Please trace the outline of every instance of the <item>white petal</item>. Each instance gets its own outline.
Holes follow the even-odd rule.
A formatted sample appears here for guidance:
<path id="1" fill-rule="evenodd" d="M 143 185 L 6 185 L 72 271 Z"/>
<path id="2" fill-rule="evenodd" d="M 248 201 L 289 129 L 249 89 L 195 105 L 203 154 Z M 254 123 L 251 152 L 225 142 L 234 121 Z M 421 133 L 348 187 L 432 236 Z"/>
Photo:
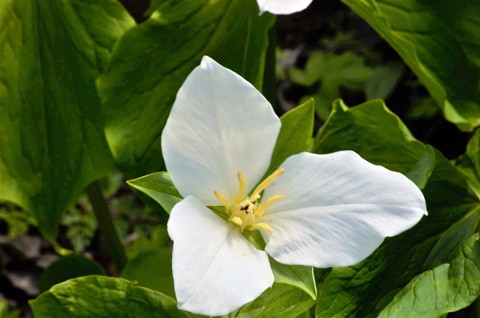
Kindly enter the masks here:
<path id="1" fill-rule="evenodd" d="M 344 151 L 326 155 L 303 153 L 289 157 L 282 165 L 286 172 L 272 185 L 266 190 L 265 198 L 278 194 L 283 194 L 287 197 L 275 202 L 263 217 L 271 226 L 272 232 L 265 250 L 271 256 L 281 263 L 308 265 L 318 267 L 337 267 L 353 265 L 367 257 L 381 244 L 385 237 L 396 235 L 414 226 L 426 213 L 426 206 L 424 196 L 415 184 L 401 174 L 367 162 L 354 152 Z"/>
<path id="2" fill-rule="evenodd" d="M 220 218 L 207 208 L 197 198 L 189 196 L 176 205 L 171 212 L 168 224 L 168 232 L 174 242 L 173 253 L 173 272 L 176 294 L 179 308 L 193 313 L 210 316 L 225 315 L 235 310 L 258 297 L 262 292 L 272 285 L 274 280 L 267 254 L 263 251 L 257 250 L 240 232 L 238 227 Z"/>
<path id="3" fill-rule="evenodd" d="M 301 11 L 307 8 L 313 0 L 257 0 L 261 13 L 268 12 L 279 15 L 282 14 L 290 14 Z"/>
<path id="4" fill-rule="evenodd" d="M 171 175 L 175 185 L 183 196 L 194 195 L 207 205 L 221 205 L 212 192 L 217 189 L 225 196 L 230 199 L 235 197 L 239 189 L 237 173 L 243 172 L 250 191 L 263 175 L 268 167 L 281 124 L 268 101 L 248 82 L 232 71 L 220 65 L 210 58 L 204 57 L 200 66 L 194 69 L 180 88 L 162 136 L 162 147 L 167 169 Z"/>

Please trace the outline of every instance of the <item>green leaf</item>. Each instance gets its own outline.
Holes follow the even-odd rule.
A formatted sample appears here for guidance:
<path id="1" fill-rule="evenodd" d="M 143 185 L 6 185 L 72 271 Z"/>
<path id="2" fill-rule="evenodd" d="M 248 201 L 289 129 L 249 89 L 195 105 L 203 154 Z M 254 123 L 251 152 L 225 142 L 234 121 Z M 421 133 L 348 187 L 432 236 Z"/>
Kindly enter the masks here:
<path id="1" fill-rule="evenodd" d="M 396 63 L 392 63 L 376 67 L 373 71 L 372 76 L 367 80 L 365 89 L 366 95 L 367 100 L 376 99 L 385 99 L 390 96 L 390 95 L 397 86 L 405 72 L 405 67 L 403 63 L 398 62 Z"/>
<path id="2" fill-rule="evenodd" d="M 262 86 L 263 67 L 268 43 L 268 30 L 273 23 L 274 17 L 268 14 L 260 16 L 256 0 L 169 0 L 162 3 L 146 22 L 125 33 L 114 50 L 111 61 L 107 69 L 98 80 L 98 87 L 103 103 L 103 109 L 106 116 L 106 136 L 119 167 L 130 177 L 136 177 L 164 169 L 160 144 L 161 134 L 177 92 L 183 82 L 194 67 L 198 66 L 202 57 L 208 55 L 223 65 L 239 73 L 258 88 Z"/>
<path id="3" fill-rule="evenodd" d="M 0 299 L 0 317 L 5 318 L 20 318 L 20 314 L 21 314 L 20 310 L 12 309 L 10 309 L 8 305 L 4 300 Z"/>
<path id="4" fill-rule="evenodd" d="M 322 153 L 329 153 L 341 150 L 353 150 L 360 154 L 363 158 L 373 163 L 383 165 L 389 169 L 407 174 L 421 159 L 427 147 L 415 139 L 400 119 L 387 109 L 383 101 L 379 100 L 370 101 L 353 108 L 349 108 L 340 100 L 336 100 L 329 118 L 316 137 L 313 152 Z M 433 167 L 425 167 L 425 180 L 415 180 L 417 185 L 425 182 L 429 175 L 428 170 Z"/>
<path id="5" fill-rule="evenodd" d="M 459 170 L 464 174 L 468 181 L 470 188 L 475 195 L 480 199 L 480 130 L 477 130 L 474 135 L 468 143 L 466 153 L 456 160 L 455 163 Z"/>
<path id="6" fill-rule="evenodd" d="M 388 110 L 381 101 L 372 101 L 350 109 L 338 101 L 331 116 L 316 138 L 315 151 L 319 153 L 326 153 L 348 149 L 354 150 L 369 161 L 406 174 L 421 187 L 426 199 L 429 215 L 424 217 L 414 228 L 395 237 L 389 238 L 366 260 L 352 267 L 333 269 L 319 287 L 317 299 L 318 303 L 316 317 L 374 317 L 393 300 L 394 296 L 416 276 L 451 260 L 465 240 L 475 233 L 480 219 L 480 207 L 477 196 L 472 195 L 465 177 L 439 152 L 430 148 L 416 140 L 398 118 Z"/>
<path id="7" fill-rule="evenodd" d="M 295 67 L 288 69 L 288 74 L 291 80 L 296 84 L 308 87 L 312 86 L 323 78 L 323 70 L 325 66 L 326 62 L 326 56 L 321 52 L 314 52 L 308 59 L 304 70 L 299 69 Z"/>
<path id="8" fill-rule="evenodd" d="M 95 89 L 95 80 L 105 66 L 117 38 L 134 23 L 124 8 L 115 0 L 56 0 L 46 1 L 24 0 L 3 0 L 0 6 L 0 114 L 0 198 L 14 202 L 33 213 L 43 234 L 52 241 L 56 238 L 58 218 L 67 206 L 75 201 L 85 186 L 109 173 L 114 166 L 103 132 L 103 118 L 100 112 L 100 101 Z"/>
<path id="9" fill-rule="evenodd" d="M 312 99 L 284 114 L 281 118 L 282 125 L 273 153 L 269 169 L 265 175 L 271 174 L 274 170 L 278 169 L 283 162 L 290 156 L 310 149 L 312 142 L 314 123 L 314 102 Z"/>
<path id="10" fill-rule="evenodd" d="M 315 300 L 317 296 L 317 289 L 314 274 L 313 267 L 293 265 L 288 265 L 282 264 L 276 261 L 272 258 L 269 258 L 270 264 L 272 268 L 274 275 L 274 279 L 276 283 L 286 284 L 300 289 L 307 293 L 311 298 Z"/>
<path id="11" fill-rule="evenodd" d="M 188 316 L 176 308 L 176 302 L 169 297 L 157 292 L 145 288 L 134 286 L 133 282 L 118 278 L 98 276 L 89 276 L 71 280 L 57 285 L 30 302 L 34 316 L 38 318 L 62 318 L 66 317 L 79 318 L 88 318 L 92 317 L 101 318 L 117 317 L 118 318 L 143 317 L 174 318 L 187 318 Z"/>
<path id="12" fill-rule="evenodd" d="M 43 292 L 49 289 L 53 286 L 57 284 L 68 280 L 74 278 L 91 275 L 105 275 L 105 272 L 99 264 L 91 260 L 79 255 L 70 255 L 61 258 L 50 265 L 42 274 L 39 280 L 39 288 L 41 292 Z"/>
<path id="13" fill-rule="evenodd" d="M 274 284 L 272 288 L 268 289 L 259 297 L 255 300 L 245 305 L 238 310 L 224 317 L 233 318 L 268 318 L 272 317 L 279 318 L 287 318 L 296 317 L 310 309 L 316 303 L 312 298 L 302 291 L 290 286 L 282 284 Z"/>
<path id="14" fill-rule="evenodd" d="M 169 213 L 176 203 L 180 202 L 183 198 L 173 184 L 170 175 L 166 172 L 157 172 L 135 179 L 126 182 L 133 188 L 145 194 L 154 200 L 158 203 L 164 208 L 167 213 Z"/>
<path id="15" fill-rule="evenodd" d="M 143 236 L 135 240 L 124 249 L 129 259 L 133 259 L 143 252 L 145 252 L 158 249 L 160 247 L 166 247 L 171 242 L 169 238 L 167 230 L 166 225 L 158 225 L 149 232 L 149 237 Z"/>
<path id="16" fill-rule="evenodd" d="M 416 277 L 403 289 L 398 293 L 390 304 L 382 310 L 379 317 L 383 318 L 392 317 L 416 317 L 414 318 L 440 317 L 448 313 L 457 311 L 468 306 L 480 296 L 480 247 L 480 241 L 478 233 L 464 243 L 459 252 L 458 256 L 449 264 L 444 264 L 431 270 L 427 271 Z"/>
<path id="17" fill-rule="evenodd" d="M 175 298 L 172 269 L 172 254 L 171 250 L 164 248 L 156 248 L 141 253 L 129 262 L 123 271 L 121 277 L 131 281 L 136 281 L 140 286 L 161 292 L 173 298 Z"/>
<path id="18" fill-rule="evenodd" d="M 480 2 L 473 0 L 462 0 L 456 1 L 444 0 L 341 0 L 370 24 L 399 54 L 426 87 L 438 105 L 442 107 L 445 117 L 450 121 L 458 125 L 460 129 L 471 130 L 480 125 L 480 90 L 479 86 L 480 72 L 480 28 L 477 20 L 480 15 Z"/>

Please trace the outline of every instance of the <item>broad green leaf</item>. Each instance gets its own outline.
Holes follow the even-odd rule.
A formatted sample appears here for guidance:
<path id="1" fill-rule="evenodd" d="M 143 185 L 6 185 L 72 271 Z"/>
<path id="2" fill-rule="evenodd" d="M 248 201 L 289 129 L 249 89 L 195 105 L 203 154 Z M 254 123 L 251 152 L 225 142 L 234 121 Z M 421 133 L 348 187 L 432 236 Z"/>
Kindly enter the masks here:
<path id="1" fill-rule="evenodd" d="M 313 140 L 314 116 L 314 102 L 312 98 L 310 100 L 284 114 L 281 119 L 282 126 L 273 152 L 269 170 L 267 171 L 266 175 L 268 175 L 280 167 L 281 164 L 290 156 L 310 149 Z"/>
<path id="2" fill-rule="evenodd" d="M 465 130 L 471 130 L 480 125 L 480 27 L 478 21 L 480 14 L 480 2 L 475 0 L 341 0 L 370 24 L 399 54 L 426 87 L 433 98 L 442 109 L 446 118 Z"/>
<path id="3" fill-rule="evenodd" d="M 53 286 L 57 284 L 68 280 L 74 278 L 91 275 L 105 275 L 105 272 L 99 264 L 91 260 L 79 255 L 70 255 L 61 258 L 50 265 L 42 274 L 39 280 L 39 288 L 41 292 L 43 292 L 49 289 Z"/>
<path id="4" fill-rule="evenodd" d="M 0 114 L 0 199 L 12 201 L 33 213 L 43 234 L 52 241 L 56 238 L 58 218 L 67 206 L 76 200 L 81 191 L 91 182 L 104 176 L 114 167 L 103 132 L 103 118 L 100 111 L 100 100 L 96 93 L 95 80 L 105 67 L 112 47 L 125 30 L 133 26 L 134 22 L 120 4 L 113 0 L 51 0 L 47 1 L 27 0 L 2 0 L 0 6 Z"/>
<path id="5" fill-rule="evenodd" d="M 172 251 L 165 248 L 156 248 L 141 253 L 129 262 L 120 276 L 131 281 L 136 281 L 140 286 L 161 292 L 173 298 L 175 298 L 172 269 Z"/>
<path id="6" fill-rule="evenodd" d="M 409 283 L 415 276 L 452 260 L 465 240 L 475 233 L 480 219 L 480 207 L 477 197 L 471 193 L 465 177 L 442 154 L 435 150 L 433 159 L 430 149 L 415 139 L 399 119 L 387 109 L 381 101 L 372 101 L 353 108 L 337 103 L 330 118 L 316 138 L 315 150 L 319 153 L 326 153 L 348 149 L 354 150 L 369 161 L 403 173 L 410 177 L 421 187 L 426 199 L 429 215 L 424 217 L 414 228 L 395 237 L 389 238 L 366 260 L 352 267 L 333 269 L 319 287 L 317 300 L 318 304 L 316 312 L 317 317 L 374 317 L 391 302 L 395 295 Z"/>
<path id="7" fill-rule="evenodd" d="M 132 180 L 126 182 L 133 188 L 145 194 L 154 200 L 158 203 L 164 208 L 167 213 L 169 213 L 175 204 L 179 202 L 183 199 L 173 184 L 170 175 L 166 172 L 157 172 Z"/>
<path id="8" fill-rule="evenodd" d="M 173 318 L 187 318 L 188 316 L 176 308 L 176 302 L 169 297 L 158 292 L 144 288 L 135 286 L 133 282 L 118 278 L 98 276 L 88 276 L 67 281 L 52 287 L 49 291 L 42 294 L 36 299 L 30 302 L 34 316 L 38 318 L 62 318 L 66 317 L 77 318 L 109 318 L 113 317 L 120 318 L 140 318 L 144 317 Z"/>
<path id="9" fill-rule="evenodd" d="M 268 14 L 259 16 L 258 8 L 255 0 L 167 0 L 162 3 L 146 22 L 125 33 L 114 50 L 111 61 L 107 69 L 98 80 L 98 87 L 103 103 L 103 109 L 106 116 L 106 137 L 119 167 L 130 177 L 136 177 L 164 169 L 160 144 L 161 134 L 177 92 L 184 80 L 194 67 L 198 66 L 202 57 L 208 55 L 223 65 L 239 73 L 258 88 L 262 85 L 263 68 L 268 40 L 268 30 L 273 23 L 274 17 Z"/>
<path id="10" fill-rule="evenodd" d="M 480 239 L 478 233 L 464 243 L 461 248 L 458 255 L 454 258 L 450 264 L 444 264 L 431 270 L 425 272 L 416 277 L 403 289 L 395 296 L 393 300 L 386 308 L 381 311 L 379 317 L 383 318 L 408 317 L 417 318 L 440 317 L 448 313 L 457 311 L 468 306 L 480 296 Z"/>
<path id="11" fill-rule="evenodd" d="M 272 288 L 266 290 L 262 295 L 252 302 L 248 303 L 238 310 L 224 317 L 233 318 L 268 318 L 272 317 L 279 318 L 289 318 L 296 317 L 310 309 L 316 302 L 308 295 L 302 291 L 290 286 L 282 284 L 274 284 Z"/>

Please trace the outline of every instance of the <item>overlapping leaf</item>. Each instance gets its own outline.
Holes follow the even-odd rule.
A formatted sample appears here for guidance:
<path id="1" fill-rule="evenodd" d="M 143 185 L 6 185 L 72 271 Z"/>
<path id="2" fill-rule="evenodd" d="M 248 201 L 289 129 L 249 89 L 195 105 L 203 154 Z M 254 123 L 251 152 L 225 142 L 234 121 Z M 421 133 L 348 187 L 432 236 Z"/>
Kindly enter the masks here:
<path id="1" fill-rule="evenodd" d="M 413 279 L 402 291 L 398 293 L 390 304 L 380 313 L 379 317 L 383 318 L 392 317 L 413 317 L 417 318 L 440 317 L 452 312 L 457 311 L 467 306 L 480 296 L 480 257 L 480 241 L 478 233 L 464 243 L 460 250 L 459 255 L 454 258 L 451 264 L 445 264 L 423 273 Z"/>
<path id="2" fill-rule="evenodd" d="M 15 202 L 34 214 L 41 230 L 48 239 L 54 240 L 56 236 L 56 226 L 60 213 L 74 200 L 87 184 L 107 174 L 114 167 L 103 132 L 103 117 L 100 110 L 100 101 L 95 89 L 95 80 L 106 64 L 116 39 L 135 23 L 121 5 L 113 0 L 54 0 L 48 1 L 26 0 L 5 0 L 0 3 L 0 173 L 0 198 Z"/>
<path id="3" fill-rule="evenodd" d="M 106 136 L 119 167 L 131 177 L 136 177 L 164 169 L 160 145 L 161 133 L 178 90 L 189 73 L 197 66 L 204 55 L 209 55 L 223 65 L 235 71 L 254 84 L 257 88 L 261 88 L 266 49 L 268 44 L 268 30 L 275 19 L 269 14 L 260 16 L 255 0 L 169 0 L 161 3 L 148 21 L 126 33 L 120 41 L 113 54 L 111 62 L 105 73 L 99 78 L 98 86 L 103 102 L 103 108 L 106 115 Z"/>
<path id="4" fill-rule="evenodd" d="M 480 2 L 473 0 L 461 0 L 457 1 L 445 0 L 341 0 L 363 18 L 394 48 L 427 88 L 431 95 L 442 108 L 445 115 L 448 120 L 458 125 L 461 129 L 470 130 L 480 125 L 480 28 L 477 20 L 480 15 Z"/>

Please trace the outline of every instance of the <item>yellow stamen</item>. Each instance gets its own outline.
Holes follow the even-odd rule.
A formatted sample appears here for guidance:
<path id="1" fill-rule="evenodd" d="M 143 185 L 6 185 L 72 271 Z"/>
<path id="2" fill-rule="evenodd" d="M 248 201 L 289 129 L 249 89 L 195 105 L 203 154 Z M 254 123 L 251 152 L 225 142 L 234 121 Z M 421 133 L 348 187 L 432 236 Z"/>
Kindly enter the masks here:
<path id="1" fill-rule="evenodd" d="M 245 193 L 247 186 L 246 181 L 242 173 L 238 171 L 237 176 L 240 187 L 237 197 L 235 199 L 236 202 L 239 203 L 241 202 L 245 195 Z"/>
<path id="2" fill-rule="evenodd" d="M 214 194 L 219 201 L 225 206 L 228 211 L 230 207 L 230 205 L 229 200 L 224 196 L 217 190 L 214 190 Z"/>
<path id="3" fill-rule="evenodd" d="M 255 216 L 262 216 L 264 213 L 266 208 L 267 208 L 277 200 L 285 198 L 285 195 L 277 195 L 272 197 L 271 197 L 264 202 L 262 202 L 260 206 L 256 209 L 255 214 Z"/>
<path id="4" fill-rule="evenodd" d="M 252 196 L 254 197 L 258 195 L 260 195 L 261 192 L 275 181 L 275 179 L 276 179 L 286 171 L 282 168 L 280 168 L 274 172 L 269 176 L 262 182 L 257 186 L 253 192 Z"/>
<path id="5" fill-rule="evenodd" d="M 250 230 L 255 230 L 262 229 L 267 231 L 271 233 L 272 232 L 272 228 L 266 223 L 257 223 L 250 227 Z"/>

